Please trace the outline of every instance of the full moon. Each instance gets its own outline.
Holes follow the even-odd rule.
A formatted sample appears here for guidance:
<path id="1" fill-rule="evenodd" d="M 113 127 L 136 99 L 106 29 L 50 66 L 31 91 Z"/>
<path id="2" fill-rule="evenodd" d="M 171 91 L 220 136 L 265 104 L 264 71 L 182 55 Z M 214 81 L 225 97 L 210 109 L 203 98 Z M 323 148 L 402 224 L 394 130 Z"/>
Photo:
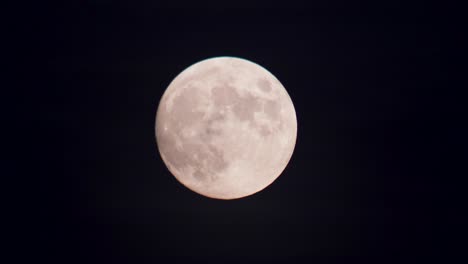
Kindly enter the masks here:
<path id="1" fill-rule="evenodd" d="M 161 98 L 156 115 L 155 133 L 159 151 L 164 163 L 177 180 L 192 191 L 211 198 L 222 199 L 235 199 L 251 195 L 264 189 L 277 179 L 289 162 L 295 146 L 297 133 L 297 123 L 295 110 L 291 98 L 279 80 L 264 68 L 248 60 L 232 57 L 215 57 L 195 63 L 180 73 L 170 84 Z"/>

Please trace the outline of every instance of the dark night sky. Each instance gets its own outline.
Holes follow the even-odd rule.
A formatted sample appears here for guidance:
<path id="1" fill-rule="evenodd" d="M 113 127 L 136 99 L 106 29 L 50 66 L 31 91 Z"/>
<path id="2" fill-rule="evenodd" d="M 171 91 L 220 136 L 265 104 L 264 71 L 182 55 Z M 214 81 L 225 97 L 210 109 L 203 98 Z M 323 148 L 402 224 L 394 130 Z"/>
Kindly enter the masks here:
<path id="1" fill-rule="evenodd" d="M 33 47 L 34 60 L 21 71 L 25 80 L 34 84 L 19 90 L 23 96 L 16 109 L 17 119 L 28 118 L 19 133 L 25 146 L 12 154 L 23 157 L 26 151 L 35 160 L 20 166 L 25 194 L 17 202 L 29 206 L 17 209 L 23 216 L 19 222 L 25 235 L 16 242 L 28 249 L 24 255 L 61 263 L 136 263 L 162 260 L 168 256 L 201 258 L 215 256 L 268 259 L 296 256 L 307 258 L 351 256 L 369 258 L 441 256 L 448 250 L 457 250 L 454 228 L 461 213 L 456 201 L 460 195 L 453 186 L 462 173 L 455 166 L 466 161 L 466 140 L 455 139 L 462 135 L 461 101 L 455 92 L 461 88 L 454 78 L 458 73 L 448 52 L 456 49 L 461 35 L 454 26 L 460 18 L 425 2 L 412 6 L 394 4 L 386 6 L 317 6 L 310 9 L 271 9 L 161 10 L 149 1 L 139 4 L 105 1 L 67 1 L 67 4 L 53 5 L 37 10 L 40 17 L 27 22 L 28 41 L 19 48 Z M 155 112 L 164 90 L 176 75 L 192 63 L 214 56 L 237 56 L 256 62 L 269 70 L 283 83 L 295 105 L 298 121 L 298 136 L 295 152 L 283 174 L 267 189 L 245 199 L 222 201 L 203 197 L 186 189 L 169 173 L 158 154 L 154 133 Z"/>

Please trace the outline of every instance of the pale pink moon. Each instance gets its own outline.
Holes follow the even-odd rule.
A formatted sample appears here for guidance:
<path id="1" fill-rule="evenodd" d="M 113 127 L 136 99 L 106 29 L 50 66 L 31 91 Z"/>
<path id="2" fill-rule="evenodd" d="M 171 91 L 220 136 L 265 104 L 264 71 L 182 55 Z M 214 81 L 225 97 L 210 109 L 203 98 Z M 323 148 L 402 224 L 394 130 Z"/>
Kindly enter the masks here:
<path id="1" fill-rule="evenodd" d="M 276 180 L 286 167 L 292 155 L 295 145 L 297 133 L 297 123 L 295 110 L 291 99 L 283 85 L 268 71 L 259 65 L 244 59 L 232 57 L 215 57 L 195 63 L 180 73 L 170 84 L 161 98 L 157 112 L 155 129 L 158 148 L 164 163 L 179 182 L 191 190 L 205 196 L 220 199 L 235 199 L 251 195 L 262 190 Z"/>

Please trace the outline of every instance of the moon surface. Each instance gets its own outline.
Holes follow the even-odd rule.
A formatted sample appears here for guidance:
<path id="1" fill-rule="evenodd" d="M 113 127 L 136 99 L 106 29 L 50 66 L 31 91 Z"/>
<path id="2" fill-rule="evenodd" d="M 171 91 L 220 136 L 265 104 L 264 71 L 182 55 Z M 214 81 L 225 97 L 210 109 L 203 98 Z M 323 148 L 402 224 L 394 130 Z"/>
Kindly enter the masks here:
<path id="1" fill-rule="evenodd" d="M 178 181 L 196 193 L 212 198 L 221 199 L 235 199 L 251 195 L 270 185 L 283 171 L 291 158 L 295 145 L 297 133 L 297 122 L 295 110 L 290 97 L 280 82 L 268 71 L 259 65 L 244 59 L 232 57 L 215 57 L 198 62 L 181 72 L 170 84 L 162 96 L 157 110 L 155 130 L 158 149 L 165 164 Z"/>

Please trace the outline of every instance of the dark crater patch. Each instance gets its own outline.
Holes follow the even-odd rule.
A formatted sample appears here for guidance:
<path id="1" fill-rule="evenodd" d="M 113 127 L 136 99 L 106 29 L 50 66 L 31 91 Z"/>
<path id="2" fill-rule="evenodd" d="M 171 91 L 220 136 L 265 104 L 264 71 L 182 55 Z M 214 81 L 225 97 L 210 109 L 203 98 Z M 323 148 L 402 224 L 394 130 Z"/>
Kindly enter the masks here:
<path id="1" fill-rule="evenodd" d="M 197 179 L 198 180 L 204 180 L 206 177 L 206 175 L 202 172 L 200 170 L 196 170 L 193 174 L 193 177 Z"/>
<path id="2" fill-rule="evenodd" d="M 265 125 L 260 125 L 258 128 L 260 134 L 265 137 L 269 136 L 271 133 L 271 132 L 267 126 Z"/>
<path id="3" fill-rule="evenodd" d="M 261 105 L 258 98 L 250 94 L 248 94 L 240 99 L 234 106 L 233 109 L 234 114 L 242 121 L 246 121 L 250 123 L 254 123 L 254 113 L 260 111 L 261 109 Z"/>
<path id="4" fill-rule="evenodd" d="M 217 86 L 212 88 L 211 94 L 214 101 L 215 106 L 221 107 L 223 108 L 227 106 L 235 104 L 240 98 L 234 87 L 227 85 L 223 85 L 221 86 Z"/>
<path id="5" fill-rule="evenodd" d="M 258 88 L 259 87 L 262 91 L 266 92 L 270 92 L 272 88 L 271 89 L 271 85 L 270 81 L 264 78 L 262 78 L 257 81 Z"/>
<path id="6" fill-rule="evenodd" d="M 281 107 L 279 103 L 273 100 L 269 100 L 265 102 L 264 109 L 265 114 L 271 119 L 271 120 L 276 121 L 280 118 L 280 107 Z"/>

